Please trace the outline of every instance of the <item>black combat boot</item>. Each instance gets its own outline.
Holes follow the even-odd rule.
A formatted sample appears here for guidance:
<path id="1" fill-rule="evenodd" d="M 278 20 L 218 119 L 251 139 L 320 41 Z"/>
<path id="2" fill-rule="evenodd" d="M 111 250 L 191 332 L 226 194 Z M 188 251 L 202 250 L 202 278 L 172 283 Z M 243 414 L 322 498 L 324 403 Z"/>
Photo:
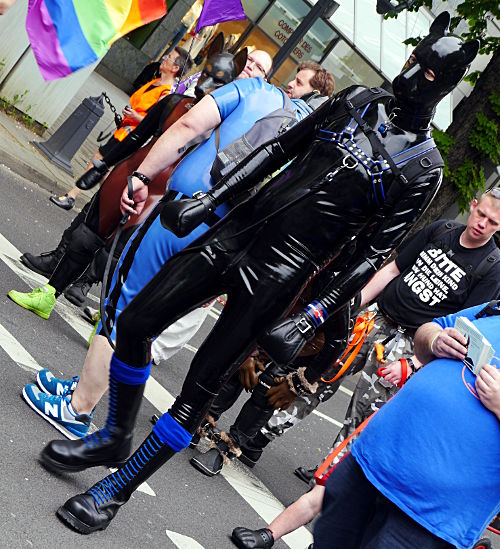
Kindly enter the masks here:
<path id="1" fill-rule="evenodd" d="M 64 231 L 60 241 L 56 249 L 36 256 L 28 252 L 24 253 L 20 259 L 22 263 L 30 269 L 50 279 L 50 277 L 65 253 L 73 233 L 84 220 L 90 207 L 90 202 L 88 202 L 77 216 L 73 220 L 69 227 Z"/>
<path id="2" fill-rule="evenodd" d="M 191 458 L 190 462 L 192 466 L 205 475 L 211 477 L 220 473 L 225 462 L 230 461 L 237 457 L 241 454 L 241 450 L 235 447 L 230 438 L 225 433 L 221 432 L 220 434 L 220 438 L 213 448 L 210 448 L 207 452 L 198 454 L 198 455 Z"/>
<path id="3" fill-rule="evenodd" d="M 92 262 L 85 272 L 81 275 L 79 279 L 64 291 L 64 295 L 70 302 L 79 307 L 84 305 L 86 301 L 87 295 L 93 285 L 98 283 L 101 281 L 102 277 L 100 269 L 100 263 L 96 258 L 101 255 L 102 247 L 97 253 Z"/>
<path id="4" fill-rule="evenodd" d="M 89 534 L 98 530 L 104 530 L 115 516 L 121 506 L 127 502 L 137 487 L 144 482 L 157 470 L 176 453 L 173 449 L 163 443 L 153 431 L 145 440 L 129 460 L 117 471 L 109 475 L 93 486 L 85 493 L 74 496 L 58 509 L 57 514 L 61 520 L 74 529 L 83 534 Z"/>
<path id="5" fill-rule="evenodd" d="M 265 447 L 271 442 L 260 430 L 253 439 L 248 440 L 245 444 L 241 446 L 241 454 L 238 458 L 240 461 L 252 469 L 254 467 L 261 456 Z"/>
<path id="6" fill-rule="evenodd" d="M 132 448 L 133 431 L 138 410 L 140 406 L 145 385 L 127 385 L 114 379 L 110 374 L 109 401 L 108 416 L 104 428 L 97 432 L 77 440 L 54 440 L 48 443 L 40 455 L 40 462 L 49 469 L 58 472 L 77 472 L 92 467 L 103 465 L 108 467 L 113 466 L 121 466 L 129 456 Z"/>

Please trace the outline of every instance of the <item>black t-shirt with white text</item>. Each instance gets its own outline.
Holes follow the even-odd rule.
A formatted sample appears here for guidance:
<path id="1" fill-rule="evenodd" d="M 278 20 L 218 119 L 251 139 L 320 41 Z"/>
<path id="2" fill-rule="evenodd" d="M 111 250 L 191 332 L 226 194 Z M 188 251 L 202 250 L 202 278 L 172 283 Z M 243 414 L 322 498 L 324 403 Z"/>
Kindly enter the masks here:
<path id="1" fill-rule="evenodd" d="M 402 327 L 414 329 L 436 317 L 440 317 L 493 299 L 497 299 L 500 293 L 500 262 L 496 263 L 481 279 L 474 279 L 472 274 L 484 258 L 490 255 L 495 248 L 495 242 L 491 238 L 483 247 L 471 249 L 463 247 L 458 240 L 465 227 L 461 226 L 440 235 L 437 239 L 431 235 L 447 220 L 442 220 L 431 224 L 420 231 L 401 248 L 395 260 L 401 274 L 392 280 L 380 294 L 377 303 L 382 312 Z M 430 240 L 439 241 L 434 244 Z"/>

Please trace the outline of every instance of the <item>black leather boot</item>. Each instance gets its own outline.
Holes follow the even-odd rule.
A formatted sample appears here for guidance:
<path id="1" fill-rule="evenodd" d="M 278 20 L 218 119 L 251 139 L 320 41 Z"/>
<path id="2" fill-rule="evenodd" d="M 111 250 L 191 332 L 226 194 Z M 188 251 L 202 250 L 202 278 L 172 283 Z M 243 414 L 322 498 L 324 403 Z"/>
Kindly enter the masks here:
<path id="1" fill-rule="evenodd" d="M 145 440 L 129 460 L 117 471 L 109 475 L 93 486 L 87 492 L 75 496 L 66 501 L 64 505 L 59 508 L 57 514 L 62 521 L 72 528 L 83 534 L 89 534 L 98 530 L 104 530 L 116 515 L 120 507 L 127 502 L 136 488 L 148 478 L 176 453 L 172 448 L 161 442 L 157 435 L 153 432 Z"/>
<path id="2" fill-rule="evenodd" d="M 271 531 L 267 528 L 256 530 L 252 530 L 242 527 L 238 527 L 233 530 L 231 537 L 234 544 L 240 549 L 270 549 L 274 544 L 274 539 Z"/>
<path id="3" fill-rule="evenodd" d="M 84 173 L 76 182 L 77 187 L 83 190 L 87 190 L 92 188 L 96 186 L 103 178 L 109 169 L 105 162 L 100 160 L 94 159 L 92 161 L 94 166 Z"/>
<path id="4" fill-rule="evenodd" d="M 271 442 L 260 430 L 253 439 L 247 441 L 241 448 L 241 454 L 238 458 L 240 461 L 252 469 L 254 467 L 261 456 L 265 447 Z"/>
<path id="5" fill-rule="evenodd" d="M 90 207 L 90 202 L 88 202 L 77 216 L 73 220 L 69 227 L 64 231 L 60 241 L 56 249 L 36 256 L 28 252 L 23 254 L 20 259 L 23 264 L 32 270 L 49 278 L 64 255 L 71 239 L 73 233 L 84 220 Z"/>
<path id="6" fill-rule="evenodd" d="M 64 291 L 64 295 L 70 302 L 79 307 L 83 306 L 86 301 L 87 295 L 93 285 L 101 281 L 100 265 L 96 260 L 96 256 L 100 256 L 101 248 L 97 253 L 92 262 L 85 272 L 81 275 L 79 279 L 70 286 Z"/>
<path id="7" fill-rule="evenodd" d="M 221 438 L 214 447 L 202 454 L 192 457 L 189 461 L 193 467 L 208 477 L 213 477 L 221 472 L 225 461 L 230 461 L 239 456 L 241 452 L 240 448 L 235 448 L 231 440 L 225 433 L 221 433 Z"/>
<path id="8" fill-rule="evenodd" d="M 49 278 L 59 262 L 65 250 L 61 250 L 58 254 L 58 249 L 47 252 L 44 252 L 37 256 L 34 255 L 28 252 L 23 254 L 20 259 L 23 264 L 30 269 L 35 272 Z"/>
<path id="9" fill-rule="evenodd" d="M 92 467 L 103 465 L 108 467 L 113 466 L 121 466 L 129 456 L 132 448 L 133 431 L 138 410 L 140 406 L 144 390 L 145 384 L 137 385 L 127 385 L 116 380 L 110 376 L 108 417 L 104 428 L 97 432 L 77 440 L 54 440 L 48 443 L 40 455 L 40 462 L 49 469 L 58 472 L 77 472 Z"/>

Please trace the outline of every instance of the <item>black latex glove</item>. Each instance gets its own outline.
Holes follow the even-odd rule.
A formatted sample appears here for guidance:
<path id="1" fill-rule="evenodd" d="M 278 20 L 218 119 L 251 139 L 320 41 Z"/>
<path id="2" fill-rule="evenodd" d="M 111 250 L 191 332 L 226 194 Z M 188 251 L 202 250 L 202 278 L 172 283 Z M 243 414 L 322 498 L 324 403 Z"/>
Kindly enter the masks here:
<path id="1" fill-rule="evenodd" d="M 200 193 L 196 198 L 171 201 L 165 203 L 160 214 L 160 220 L 163 227 L 171 231 L 178 237 L 185 237 L 194 229 L 207 220 L 208 216 L 215 210 L 216 206 L 215 202 L 210 193 Z"/>
<path id="2" fill-rule="evenodd" d="M 279 365 L 286 365 L 292 362 L 298 355 L 308 340 L 309 340 L 315 335 L 315 327 L 310 317 L 306 314 L 301 312 L 285 319 L 279 321 L 262 336 L 259 342 L 259 346 L 263 349 L 274 362 Z"/>

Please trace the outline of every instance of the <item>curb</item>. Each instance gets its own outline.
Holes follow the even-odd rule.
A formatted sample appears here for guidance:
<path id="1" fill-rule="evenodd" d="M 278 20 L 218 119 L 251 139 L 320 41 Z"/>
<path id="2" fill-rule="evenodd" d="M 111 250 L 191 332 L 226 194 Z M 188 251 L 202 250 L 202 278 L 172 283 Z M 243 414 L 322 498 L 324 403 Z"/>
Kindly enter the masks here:
<path id="1" fill-rule="evenodd" d="M 0 164 L 4 165 L 19 176 L 32 182 L 46 190 L 51 194 L 64 195 L 71 187 L 65 186 L 39 171 L 21 160 L 17 157 L 0 148 Z M 79 210 L 90 200 L 88 195 L 82 194 L 77 197 L 75 203 L 75 210 Z"/>

